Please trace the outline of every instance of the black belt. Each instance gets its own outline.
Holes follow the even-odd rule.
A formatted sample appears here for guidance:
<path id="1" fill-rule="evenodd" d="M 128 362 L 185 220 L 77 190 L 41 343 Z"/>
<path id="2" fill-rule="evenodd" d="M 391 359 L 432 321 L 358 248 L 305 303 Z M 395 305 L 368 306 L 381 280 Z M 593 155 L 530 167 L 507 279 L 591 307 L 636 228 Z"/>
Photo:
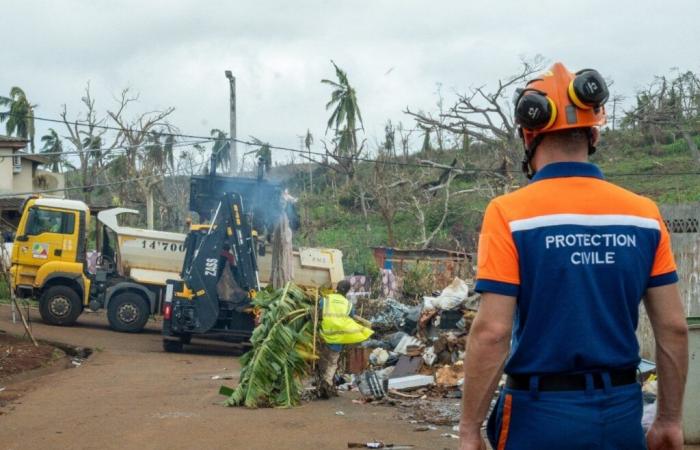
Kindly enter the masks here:
<path id="1" fill-rule="evenodd" d="M 586 390 L 586 374 L 547 374 L 539 376 L 538 385 L 538 391 L 555 391 Z M 628 369 L 624 370 L 614 370 L 606 372 L 610 375 L 611 386 L 617 386 L 627 385 L 637 382 L 637 374 L 635 369 Z M 506 387 L 514 390 L 530 390 L 530 381 L 532 376 L 528 375 L 508 375 L 506 383 Z M 604 389 L 603 375 L 600 373 L 591 373 L 593 380 L 593 385 L 594 389 Z"/>

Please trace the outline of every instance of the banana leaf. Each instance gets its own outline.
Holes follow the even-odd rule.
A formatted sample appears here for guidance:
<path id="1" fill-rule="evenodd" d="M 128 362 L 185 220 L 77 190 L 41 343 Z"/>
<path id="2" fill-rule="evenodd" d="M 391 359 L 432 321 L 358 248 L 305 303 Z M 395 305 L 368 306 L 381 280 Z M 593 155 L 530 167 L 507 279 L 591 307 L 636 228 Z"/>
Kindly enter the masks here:
<path id="1" fill-rule="evenodd" d="M 219 391 L 228 397 L 225 403 L 228 406 L 244 406 L 249 408 L 268 407 L 290 408 L 299 404 L 301 400 L 302 379 L 309 374 L 311 360 L 315 358 L 313 354 L 313 313 L 314 303 L 300 288 L 292 283 L 288 283 L 284 288 L 273 291 L 262 291 L 252 303 L 261 310 L 261 321 L 254 331 L 251 338 L 252 349 L 241 357 L 242 370 L 238 386 L 234 390 L 224 387 Z"/>

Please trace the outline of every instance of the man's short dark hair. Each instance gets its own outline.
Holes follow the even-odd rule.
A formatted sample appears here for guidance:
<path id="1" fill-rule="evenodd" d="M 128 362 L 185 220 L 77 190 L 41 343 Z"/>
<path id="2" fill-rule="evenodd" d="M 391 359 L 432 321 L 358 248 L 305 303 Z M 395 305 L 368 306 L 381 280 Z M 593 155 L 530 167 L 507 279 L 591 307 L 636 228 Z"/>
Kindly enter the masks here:
<path id="1" fill-rule="evenodd" d="M 351 288 L 351 283 L 347 280 L 342 280 L 338 282 L 337 287 L 337 292 L 343 295 L 345 295 L 349 292 Z"/>

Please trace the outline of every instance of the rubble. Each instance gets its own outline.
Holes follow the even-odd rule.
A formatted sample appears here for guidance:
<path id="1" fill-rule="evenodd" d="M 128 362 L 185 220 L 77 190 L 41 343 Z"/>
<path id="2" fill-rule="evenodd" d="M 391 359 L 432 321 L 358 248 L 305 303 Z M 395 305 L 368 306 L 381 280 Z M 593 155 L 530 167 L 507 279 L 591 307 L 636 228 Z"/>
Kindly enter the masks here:
<path id="1" fill-rule="evenodd" d="M 422 375 L 410 375 L 406 376 L 397 378 L 390 378 L 388 381 L 388 388 L 391 389 L 401 390 L 402 389 L 410 389 L 432 385 L 435 381 L 434 376 Z"/>
<path id="2" fill-rule="evenodd" d="M 346 373 L 337 380 L 340 391 L 358 390 L 362 398 L 354 400 L 358 404 L 380 404 L 394 406 L 399 409 L 401 418 L 417 423 L 416 431 L 435 430 L 437 426 L 455 426 L 459 423 L 464 366 L 463 361 L 468 333 L 476 314 L 479 296 L 471 294 L 467 282 L 455 277 L 450 284 L 433 296 L 425 296 L 422 303 L 416 306 L 405 304 L 394 298 L 384 300 L 358 298 L 355 308 L 363 317 L 370 317 L 375 335 L 360 345 L 346 349 L 346 360 L 357 360 L 360 364 L 346 364 Z"/>
<path id="3" fill-rule="evenodd" d="M 436 372 L 435 378 L 438 385 L 448 387 L 456 387 L 460 385 L 460 381 L 463 380 L 464 375 L 463 373 L 464 369 L 462 361 L 458 361 L 453 365 L 445 365 L 439 368 Z"/>

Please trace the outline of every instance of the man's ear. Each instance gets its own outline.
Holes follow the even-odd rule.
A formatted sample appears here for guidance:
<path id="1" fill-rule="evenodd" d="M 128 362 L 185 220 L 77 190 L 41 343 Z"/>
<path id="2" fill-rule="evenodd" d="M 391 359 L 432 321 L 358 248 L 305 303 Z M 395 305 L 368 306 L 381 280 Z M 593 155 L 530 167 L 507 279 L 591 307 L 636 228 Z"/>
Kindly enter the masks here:
<path id="1" fill-rule="evenodd" d="M 597 127 L 592 127 L 591 132 L 591 136 L 592 144 L 593 146 L 597 146 L 600 140 L 600 129 Z"/>

